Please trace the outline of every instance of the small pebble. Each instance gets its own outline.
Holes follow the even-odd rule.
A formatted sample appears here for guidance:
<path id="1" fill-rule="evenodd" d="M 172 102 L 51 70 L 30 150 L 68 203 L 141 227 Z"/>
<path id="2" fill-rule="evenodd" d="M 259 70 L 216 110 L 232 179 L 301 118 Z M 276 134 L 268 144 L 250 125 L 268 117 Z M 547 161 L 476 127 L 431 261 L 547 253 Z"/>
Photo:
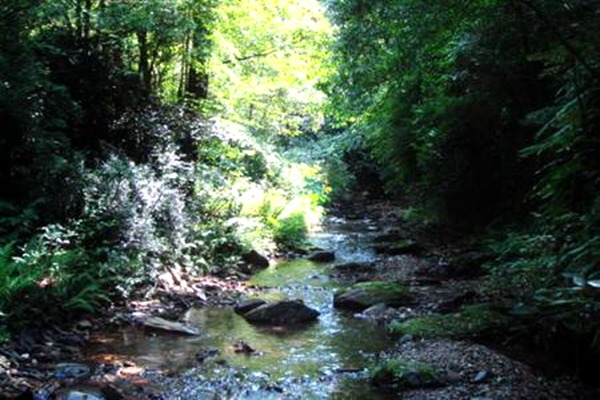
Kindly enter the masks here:
<path id="1" fill-rule="evenodd" d="M 492 374 L 488 371 L 481 371 L 477 373 L 478 374 L 474 377 L 473 382 L 476 383 L 483 383 L 491 378 Z"/>
<path id="2" fill-rule="evenodd" d="M 401 345 L 411 342 L 414 340 L 414 336 L 410 334 L 405 334 L 398 340 L 398 344 Z"/>

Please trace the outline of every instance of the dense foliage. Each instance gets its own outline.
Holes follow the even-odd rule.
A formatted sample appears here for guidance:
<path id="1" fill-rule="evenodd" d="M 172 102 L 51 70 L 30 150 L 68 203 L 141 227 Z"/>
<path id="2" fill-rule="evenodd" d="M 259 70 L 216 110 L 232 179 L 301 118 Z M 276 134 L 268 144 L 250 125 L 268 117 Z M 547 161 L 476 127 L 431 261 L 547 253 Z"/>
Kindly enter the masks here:
<path id="1" fill-rule="evenodd" d="M 576 337 L 581 349 L 600 348 L 600 95 L 600 41 L 595 29 L 600 23 L 600 3 L 590 0 L 430 0 L 250 0 L 2 0 L 0 8 L 0 326 L 15 329 L 33 321 L 42 324 L 54 316 L 90 312 L 153 282 L 168 267 L 192 274 L 227 271 L 239 264 L 240 256 L 253 248 L 266 252 L 302 246 L 327 202 L 348 199 L 352 189 L 418 200 L 405 215 L 426 215 L 458 225 L 489 229 L 486 246 L 496 259 L 490 263 L 489 295 L 509 302 L 528 327 L 540 326 L 541 337 L 551 343 L 561 337 Z M 419 321 L 435 328 L 446 320 Z"/>
<path id="2" fill-rule="evenodd" d="M 50 318 L 94 310 L 155 280 L 168 267 L 190 274 L 222 271 L 239 264 L 239 257 L 251 249 L 273 252 L 279 247 L 302 246 L 309 229 L 317 222 L 328 189 L 318 164 L 287 160 L 274 146 L 280 135 L 315 131 L 323 118 L 319 106 L 325 97 L 315 86 L 325 75 L 326 42 L 331 28 L 317 2 L 281 2 L 275 8 L 260 2 L 197 0 L 152 0 L 146 1 L 96 0 L 57 1 L 7 0 L 0 5 L 0 185 L 3 189 L 0 198 L 0 311 L 5 325 L 12 329 L 31 323 L 43 324 Z"/>
<path id="3" fill-rule="evenodd" d="M 516 313 L 539 323 L 545 336 L 561 336 L 557 332 L 575 332 L 582 349 L 600 344 L 600 315 L 598 219 L 600 173 L 598 135 L 600 127 L 598 93 L 600 86 L 600 41 L 593 28 L 600 23 L 600 5 L 594 1 L 499 0 L 461 1 L 381 0 L 333 0 L 328 2 L 332 17 L 339 28 L 336 45 L 338 72 L 331 89 L 339 124 L 362 138 L 363 146 L 377 163 L 390 192 L 410 193 L 439 218 L 478 227 L 494 221 L 496 229 L 489 248 L 498 256 L 492 266 L 492 286 L 514 301 Z"/>

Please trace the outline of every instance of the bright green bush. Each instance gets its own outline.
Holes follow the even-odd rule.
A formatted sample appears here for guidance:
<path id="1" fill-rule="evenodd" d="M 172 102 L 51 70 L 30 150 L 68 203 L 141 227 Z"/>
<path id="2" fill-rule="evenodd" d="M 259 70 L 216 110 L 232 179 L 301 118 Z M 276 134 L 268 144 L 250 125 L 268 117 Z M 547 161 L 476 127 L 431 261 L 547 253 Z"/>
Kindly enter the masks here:
<path id="1" fill-rule="evenodd" d="M 277 219 L 274 225 L 274 240 L 279 244 L 288 247 L 293 247 L 297 248 L 302 246 L 305 243 L 309 229 L 307 224 L 305 215 L 301 212 L 297 212 L 288 216 Z"/>
<path id="2" fill-rule="evenodd" d="M 261 247 L 272 251 L 276 246 L 292 248 L 302 246 L 305 242 L 311 229 L 319 224 L 323 211 L 322 206 L 328 199 L 329 189 L 325 182 L 321 168 L 310 164 L 292 162 L 281 158 L 282 165 L 279 169 L 278 178 L 274 185 L 259 185 L 251 183 L 241 187 L 240 206 L 242 241 L 246 243 L 247 247 Z"/>

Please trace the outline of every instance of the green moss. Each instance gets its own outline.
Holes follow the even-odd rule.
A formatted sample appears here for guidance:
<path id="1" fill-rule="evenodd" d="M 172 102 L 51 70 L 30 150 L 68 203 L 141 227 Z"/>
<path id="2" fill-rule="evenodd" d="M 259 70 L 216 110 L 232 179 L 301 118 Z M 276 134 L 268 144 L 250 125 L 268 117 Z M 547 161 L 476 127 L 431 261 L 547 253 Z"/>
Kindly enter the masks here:
<path id="1" fill-rule="evenodd" d="M 404 285 L 397 283 L 374 281 L 376 282 L 364 282 L 358 283 L 349 288 L 339 292 L 336 298 L 341 299 L 345 297 L 351 297 L 354 302 L 359 303 L 365 306 L 369 306 L 380 303 L 384 303 L 388 305 L 398 305 L 405 302 L 410 299 L 411 296 L 408 290 Z"/>
<path id="2" fill-rule="evenodd" d="M 400 388 L 409 388 L 428 387 L 438 385 L 440 381 L 436 370 L 429 364 L 408 361 L 398 358 L 384 361 L 373 368 L 370 373 L 371 380 L 375 385 L 382 386 L 394 386 Z"/>
<path id="3" fill-rule="evenodd" d="M 473 337 L 502 327 L 507 324 L 507 317 L 498 312 L 483 306 L 469 306 L 464 308 L 459 312 L 445 315 L 437 314 L 424 317 L 416 318 L 402 322 L 394 322 L 389 325 L 389 329 L 392 334 L 399 336 L 408 334 L 421 338 L 428 338 L 441 337 L 450 338 Z"/>

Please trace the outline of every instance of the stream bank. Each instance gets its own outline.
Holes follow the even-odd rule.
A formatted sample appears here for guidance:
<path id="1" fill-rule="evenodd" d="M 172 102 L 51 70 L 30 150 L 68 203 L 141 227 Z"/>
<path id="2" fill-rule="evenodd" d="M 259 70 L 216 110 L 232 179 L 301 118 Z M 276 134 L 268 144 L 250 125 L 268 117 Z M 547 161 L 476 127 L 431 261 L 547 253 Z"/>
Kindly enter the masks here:
<path id="1" fill-rule="evenodd" d="M 459 274 L 451 273 L 448 258 L 469 248 L 462 233 L 429 225 L 401 222 L 397 205 L 373 202 L 346 208 L 327 218 L 321 231 L 315 233 L 312 239 L 317 248 L 335 251 L 335 261 L 321 263 L 301 258 L 278 262 L 247 280 L 206 277 L 174 286 L 175 290 L 158 300 L 132 302 L 127 309 L 113 315 L 111 323 L 88 334 L 85 351 L 71 357 L 91 370 L 81 378 L 58 379 L 55 365 L 47 365 L 53 386 L 46 390 L 48 394 L 62 390 L 68 400 L 69 390 L 78 390 L 105 399 L 134 398 L 188 399 L 193 398 L 396 398 L 400 392 L 405 399 L 491 399 L 594 398 L 594 394 L 583 388 L 574 378 L 561 374 L 550 377 L 483 344 L 460 336 L 449 338 L 422 338 L 409 334 L 390 336 L 386 324 L 392 321 L 400 322 L 435 313 L 449 314 L 463 307 L 486 302 L 479 291 L 484 279 L 476 267 L 464 268 Z M 232 305 L 243 298 L 260 298 L 271 302 L 283 299 L 299 299 L 321 314 L 316 322 L 297 326 L 277 325 L 253 325 L 234 312 Z M 377 304 L 361 312 L 334 309 L 334 295 L 356 283 L 365 282 L 397 282 L 407 288 L 412 300 L 402 305 L 389 306 Z M 429 365 L 436 371 L 436 384 L 414 384 L 401 388 L 396 384 L 372 385 L 371 372 L 390 360 Z M 187 325 L 198 329 L 199 335 L 185 336 L 152 332 L 130 324 L 137 316 L 150 314 L 179 319 Z M 388 255 L 381 245 L 392 240 L 397 250 L 403 242 L 402 254 Z M 194 295 L 184 295 L 182 286 L 195 288 Z"/>

